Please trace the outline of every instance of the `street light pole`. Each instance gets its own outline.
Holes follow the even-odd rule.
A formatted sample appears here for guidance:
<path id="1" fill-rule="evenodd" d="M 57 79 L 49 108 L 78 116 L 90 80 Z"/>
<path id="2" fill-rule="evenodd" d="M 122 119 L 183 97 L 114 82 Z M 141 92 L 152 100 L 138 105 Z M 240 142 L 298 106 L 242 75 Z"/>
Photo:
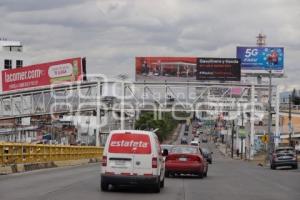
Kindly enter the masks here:
<path id="1" fill-rule="evenodd" d="M 292 146 L 291 136 L 292 134 L 292 121 L 291 123 L 292 119 L 291 111 L 292 103 L 292 98 L 290 94 L 289 97 L 289 116 L 288 114 L 289 118 L 288 126 L 289 130 L 288 128 L 289 132 L 289 146 Z"/>
<path id="2" fill-rule="evenodd" d="M 272 110 L 271 112 L 272 106 L 272 71 L 270 68 L 269 73 L 269 91 L 268 108 L 268 139 L 269 137 L 268 145 L 267 160 L 271 159 L 270 158 L 270 154 L 272 153 L 273 149 L 273 143 L 271 139 L 272 137 L 271 131 L 273 130 L 271 130 L 272 124 Z"/>
<path id="3" fill-rule="evenodd" d="M 232 126 L 231 141 L 231 158 L 233 158 L 234 148 L 234 133 L 235 129 L 234 131 L 235 125 L 234 120 L 232 120 Z"/>

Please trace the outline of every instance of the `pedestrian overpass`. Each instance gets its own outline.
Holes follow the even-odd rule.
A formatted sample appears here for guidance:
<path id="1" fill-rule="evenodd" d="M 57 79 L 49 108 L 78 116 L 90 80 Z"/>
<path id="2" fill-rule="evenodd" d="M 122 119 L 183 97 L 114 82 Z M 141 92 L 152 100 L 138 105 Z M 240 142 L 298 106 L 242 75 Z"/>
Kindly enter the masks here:
<path id="1" fill-rule="evenodd" d="M 256 113 L 267 114 L 268 85 L 256 84 L 230 83 L 198 82 L 143 82 L 109 81 L 98 80 L 96 81 L 82 82 L 18 91 L 4 93 L 0 94 L 0 120 L 12 119 L 36 116 L 50 115 L 55 116 L 60 114 L 77 115 L 84 115 L 84 113 L 95 113 L 97 120 L 97 132 L 105 125 L 104 120 L 109 121 L 113 118 L 117 118 L 120 123 L 119 129 L 124 129 L 129 120 L 135 120 L 142 111 L 147 111 L 154 112 L 156 117 L 160 118 L 163 112 L 172 112 L 176 118 L 176 112 L 185 112 L 191 114 L 205 112 L 210 119 L 214 119 L 219 116 L 227 113 L 227 120 L 234 120 L 241 117 L 244 113 L 248 113 L 250 124 L 250 146 L 253 147 L 255 131 L 254 126 Z M 272 86 L 272 99 L 276 123 L 276 128 L 275 135 L 278 136 L 279 132 L 279 94 L 276 86 Z M 254 156 L 251 150 L 250 155 Z M 275 143 L 278 142 L 276 138 Z"/>

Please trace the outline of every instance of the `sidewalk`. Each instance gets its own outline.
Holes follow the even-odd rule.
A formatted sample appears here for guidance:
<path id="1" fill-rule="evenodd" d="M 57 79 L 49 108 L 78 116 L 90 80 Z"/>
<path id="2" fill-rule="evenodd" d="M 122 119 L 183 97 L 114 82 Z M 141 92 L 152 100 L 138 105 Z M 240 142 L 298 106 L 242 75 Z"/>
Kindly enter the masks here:
<path id="1" fill-rule="evenodd" d="M 169 138 L 163 141 L 162 144 L 172 144 L 176 141 L 177 141 L 179 134 L 180 136 L 180 132 L 181 130 L 182 124 L 178 124 L 173 133 L 171 133 L 173 134 L 169 136 Z"/>
<path id="2" fill-rule="evenodd" d="M 254 163 L 260 166 L 264 166 L 268 167 L 269 166 L 269 162 L 266 162 L 266 155 L 265 153 L 261 153 L 254 156 L 253 160 L 245 159 L 245 157 L 243 154 L 243 161 L 246 161 Z M 216 143 L 216 147 L 223 156 L 226 157 L 231 158 L 231 149 L 227 148 L 227 153 L 226 150 L 226 145 L 221 143 Z M 241 157 L 236 155 L 236 152 L 234 152 L 233 157 L 234 160 L 241 160 Z M 298 155 L 298 162 L 300 162 L 300 155 Z"/>
<path id="3" fill-rule="evenodd" d="M 216 143 L 216 147 L 223 156 L 227 157 L 231 157 L 231 149 L 229 148 L 226 149 L 226 144 L 218 143 Z M 235 151 L 234 150 L 233 159 L 237 160 L 241 160 L 240 154 L 239 156 L 237 156 Z M 245 159 L 245 155 L 243 155 L 243 160 L 246 160 L 248 159 Z"/>

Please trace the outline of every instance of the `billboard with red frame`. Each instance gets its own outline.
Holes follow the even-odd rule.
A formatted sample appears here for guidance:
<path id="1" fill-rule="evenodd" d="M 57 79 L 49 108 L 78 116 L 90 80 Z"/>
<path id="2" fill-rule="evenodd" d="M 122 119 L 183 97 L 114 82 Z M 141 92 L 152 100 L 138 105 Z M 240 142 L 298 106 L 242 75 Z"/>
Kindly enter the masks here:
<path id="1" fill-rule="evenodd" d="M 197 57 L 136 57 L 135 63 L 136 71 L 135 77 L 137 81 L 192 81 L 192 80 L 196 81 L 196 65 Z"/>
<path id="2" fill-rule="evenodd" d="M 67 59 L 45 63 L 22 67 L 22 68 L 11 69 L 2 71 L 2 91 L 4 92 L 23 89 L 32 88 L 51 85 L 55 84 L 59 84 L 68 82 L 83 81 L 83 68 L 82 61 L 85 59 L 77 58 L 71 58 Z"/>

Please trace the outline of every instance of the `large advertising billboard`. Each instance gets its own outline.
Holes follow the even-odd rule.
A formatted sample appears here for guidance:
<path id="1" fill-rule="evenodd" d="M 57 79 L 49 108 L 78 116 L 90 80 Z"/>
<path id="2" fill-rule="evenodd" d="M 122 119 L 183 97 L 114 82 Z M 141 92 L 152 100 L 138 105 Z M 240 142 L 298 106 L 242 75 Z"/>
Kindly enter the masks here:
<path id="1" fill-rule="evenodd" d="M 82 71 L 83 71 L 82 62 L 82 58 L 72 58 L 68 59 L 51 62 L 33 65 L 20 68 L 6 70 L 2 71 L 2 90 L 3 92 L 30 88 L 50 85 L 55 84 L 59 84 L 69 82 L 79 81 L 83 80 L 83 76 Z"/>
<path id="2" fill-rule="evenodd" d="M 271 69 L 273 74 L 283 74 L 284 66 L 284 48 L 280 47 L 237 47 L 237 56 L 241 61 L 241 65 L 242 73 L 249 74 L 262 74 L 267 73 Z"/>
<path id="3" fill-rule="evenodd" d="M 147 81 L 151 82 L 156 81 L 196 81 L 196 63 L 197 57 L 136 57 L 136 81 Z"/>
<path id="4" fill-rule="evenodd" d="M 241 71 L 240 60 L 235 58 L 198 58 L 197 61 L 197 73 L 196 78 L 197 80 L 214 81 L 240 81 L 241 77 Z"/>

